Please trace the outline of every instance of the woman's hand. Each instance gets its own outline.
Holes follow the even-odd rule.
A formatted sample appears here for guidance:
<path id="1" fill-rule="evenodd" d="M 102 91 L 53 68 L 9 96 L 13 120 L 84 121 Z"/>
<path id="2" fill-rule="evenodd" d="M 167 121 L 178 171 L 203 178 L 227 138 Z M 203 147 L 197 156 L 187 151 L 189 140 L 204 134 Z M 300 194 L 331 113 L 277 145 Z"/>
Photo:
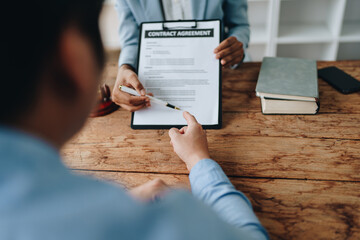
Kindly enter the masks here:
<path id="1" fill-rule="evenodd" d="M 203 159 L 210 158 L 208 149 L 208 145 L 205 131 L 203 130 L 201 125 L 197 122 L 194 116 L 187 112 L 184 112 L 183 115 L 189 125 L 179 130 L 175 128 L 170 129 L 169 134 L 171 139 L 171 143 L 173 147 L 175 152 L 185 163 L 190 172 L 192 168 L 198 162 Z"/>
<path id="2" fill-rule="evenodd" d="M 244 56 L 243 43 L 238 41 L 234 36 L 228 38 L 221 42 L 219 46 L 213 51 L 216 55 L 216 59 L 221 59 L 221 64 L 225 67 L 229 67 L 236 64 L 240 63 L 243 59 Z"/>
<path id="3" fill-rule="evenodd" d="M 129 65 L 123 65 L 119 68 L 116 82 L 114 88 L 112 92 L 112 99 L 116 104 L 129 111 L 132 112 L 139 110 L 145 107 L 150 107 L 150 99 L 145 96 L 146 92 L 143 86 L 139 80 L 136 74 L 133 70 Z M 127 93 L 120 91 L 119 88 L 120 85 L 130 87 L 135 89 L 142 96 L 133 96 Z"/>

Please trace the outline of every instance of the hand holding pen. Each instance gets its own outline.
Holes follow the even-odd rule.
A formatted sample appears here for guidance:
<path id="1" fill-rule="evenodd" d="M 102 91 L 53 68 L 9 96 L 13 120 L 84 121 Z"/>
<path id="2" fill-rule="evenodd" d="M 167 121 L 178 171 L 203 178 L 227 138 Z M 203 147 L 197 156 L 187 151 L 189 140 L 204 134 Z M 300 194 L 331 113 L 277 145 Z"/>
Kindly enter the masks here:
<path id="1" fill-rule="evenodd" d="M 145 96 L 146 92 L 143 86 L 139 80 L 134 70 L 131 66 L 124 64 L 119 69 L 116 81 L 114 88 L 112 92 L 112 101 L 113 101 L 124 109 L 129 111 L 134 112 L 143 108 L 151 106 L 150 99 Z M 118 90 L 120 85 L 124 85 L 132 88 L 136 90 L 139 94 L 138 96 L 133 96 L 126 93 Z"/>
<path id="2" fill-rule="evenodd" d="M 155 103 L 161 105 L 177 110 L 181 110 L 180 108 L 173 105 L 165 101 L 161 100 L 149 95 L 144 95 L 150 99 L 150 101 Z M 128 87 L 120 85 L 119 88 L 119 90 L 135 96 L 141 96 L 137 91 Z"/>

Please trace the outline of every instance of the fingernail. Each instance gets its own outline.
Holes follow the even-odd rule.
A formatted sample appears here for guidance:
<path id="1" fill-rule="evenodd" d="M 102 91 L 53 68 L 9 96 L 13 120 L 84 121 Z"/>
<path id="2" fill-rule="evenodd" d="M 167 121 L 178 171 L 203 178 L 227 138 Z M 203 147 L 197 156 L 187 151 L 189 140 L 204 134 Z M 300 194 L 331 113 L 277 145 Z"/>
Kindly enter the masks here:
<path id="1" fill-rule="evenodd" d="M 146 91 L 143 89 L 139 92 L 141 92 L 141 95 L 146 95 Z"/>
<path id="2" fill-rule="evenodd" d="M 222 59 L 221 64 L 225 65 L 227 63 L 225 62 L 227 61 L 223 60 Z"/>

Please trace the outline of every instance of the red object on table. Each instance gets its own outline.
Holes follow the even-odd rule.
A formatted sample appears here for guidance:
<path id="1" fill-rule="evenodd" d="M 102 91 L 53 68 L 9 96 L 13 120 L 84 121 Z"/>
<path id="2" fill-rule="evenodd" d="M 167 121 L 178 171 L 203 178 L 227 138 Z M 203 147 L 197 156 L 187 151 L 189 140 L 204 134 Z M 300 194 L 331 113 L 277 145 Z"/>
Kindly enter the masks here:
<path id="1" fill-rule="evenodd" d="M 100 87 L 98 94 L 99 98 L 98 102 L 90 115 L 90 117 L 95 117 L 107 115 L 113 112 L 119 108 L 119 106 L 114 103 L 111 99 L 111 92 L 109 86 L 108 87 L 105 83 L 104 85 Z"/>

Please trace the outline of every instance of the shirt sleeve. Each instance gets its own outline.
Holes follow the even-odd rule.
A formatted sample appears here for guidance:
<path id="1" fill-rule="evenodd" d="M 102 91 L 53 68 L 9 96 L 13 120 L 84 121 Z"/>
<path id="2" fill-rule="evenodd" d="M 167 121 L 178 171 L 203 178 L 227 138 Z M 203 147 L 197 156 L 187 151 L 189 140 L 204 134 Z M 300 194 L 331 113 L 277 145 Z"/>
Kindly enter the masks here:
<path id="1" fill-rule="evenodd" d="M 237 40 L 243 43 L 244 55 L 245 57 L 247 54 L 247 50 L 250 38 L 250 27 L 248 19 L 248 5 L 246 0 L 226 0 L 223 5 L 224 17 L 224 25 L 229 29 L 225 37 L 235 36 Z M 245 59 L 243 58 L 241 62 Z"/>
<path id="2" fill-rule="evenodd" d="M 228 32 L 227 37 L 231 36 L 235 36 L 238 40 L 244 44 L 244 48 L 248 47 L 250 36 L 250 29 L 248 19 L 248 15 L 247 11 L 248 9 L 248 5 L 246 0 L 226 0 L 223 6 L 224 14 L 224 25 L 228 28 Z"/>
<path id="3" fill-rule="evenodd" d="M 124 65 L 122 64 L 127 64 L 131 66 L 135 69 L 137 68 L 138 41 L 139 31 L 139 27 L 133 15 L 131 10 L 125 0 L 117 0 L 115 6 L 117 11 L 120 24 L 119 29 L 119 36 L 121 48 L 121 51 L 119 59 L 119 66 Z"/>
<path id="4" fill-rule="evenodd" d="M 203 159 L 194 166 L 191 171 L 189 177 L 193 195 L 211 207 L 222 219 L 235 227 L 252 231 L 260 236 L 259 239 L 269 239 L 266 231 L 262 226 L 252 209 L 251 203 L 244 194 L 236 190 L 219 165 L 214 161 L 210 159 Z"/>

